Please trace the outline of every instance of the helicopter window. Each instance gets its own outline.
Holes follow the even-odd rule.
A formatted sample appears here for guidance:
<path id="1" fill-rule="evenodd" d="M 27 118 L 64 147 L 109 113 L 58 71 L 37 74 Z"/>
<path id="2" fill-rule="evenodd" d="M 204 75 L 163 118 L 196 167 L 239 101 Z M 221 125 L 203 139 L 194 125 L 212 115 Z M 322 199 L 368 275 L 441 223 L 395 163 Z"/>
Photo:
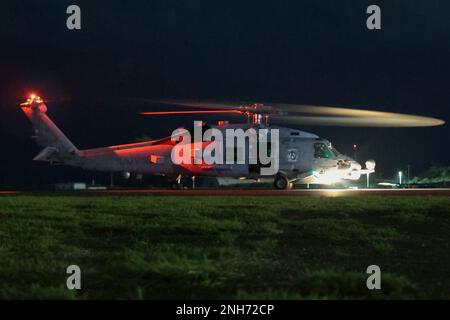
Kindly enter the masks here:
<path id="1" fill-rule="evenodd" d="M 338 157 L 340 154 L 338 150 L 332 146 L 330 148 L 335 157 Z"/>
<path id="2" fill-rule="evenodd" d="M 333 152 L 323 143 L 315 143 L 314 146 L 314 152 L 315 150 L 314 157 L 317 158 L 324 158 L 328 159 L 329 158 L 333 158 Z"/>

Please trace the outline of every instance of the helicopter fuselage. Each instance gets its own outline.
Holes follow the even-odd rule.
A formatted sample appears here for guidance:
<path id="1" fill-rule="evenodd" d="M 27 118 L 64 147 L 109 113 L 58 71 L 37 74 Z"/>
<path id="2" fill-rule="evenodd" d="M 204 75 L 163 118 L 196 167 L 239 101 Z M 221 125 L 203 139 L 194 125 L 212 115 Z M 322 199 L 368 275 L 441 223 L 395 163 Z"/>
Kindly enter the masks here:
<path id="1" fill-rule="evenodd" d="M 294 182 L 309 184 L 330 184 L 345 180 L 358 180 L 363 172 L 372 173 L 374 168 L 361 170 L 361 165 L 351 158 L 340 153 L 328 141 L 314 134 L 299 130 L 283 127 L 258 124 L 236 124 L 220 123 L 216 126 L 205 126 L 202 130 L 212 128 L 224 136 L 230 131 L 250 131 L 256 129 L 266 132 L 266 141 L 272 140 L 267 153 L 271 156 L 272 162 L 268 163 L 249 157 L 254 146 L 244 139 L 244 143 L 236 145 L 225 140 L 222 145 L 224 158 L 231 150 L 233 154 L 248 155 L 239 161 L 225 161 L 213 163 L 203 161 L 186 163 L 177 163 L 173 161 L 173 151 L 180 142 L 173 136 L 157 140 L 82 150 L 78 150 L 50 119 L 46 113 L 47 109 L 41 98 L 35 97 L 22 104 L 21 108 L 33 124 L 34 137 L 37 143 L 46 148 L 33 159 L 68 165 L 96 171 L 121 172 L 128 176 L 132 173 L 143 174 L 164 175 L 180 181 L 181 176 L 190 177 L 200 176 L 257 179 L 268 175 L 275 176 L 274 184 L 277 189 L 291 188 Z M 202 151 L 211 141 L 191 142 L 188 146 L 195 154 Z M 267 175 L 267 168 L 277 169 Z M 259 134 L 257 139 L 262 139 Z"/>
<path id="2" fill-rule="evenodd" d="M 66 164 L 92 170 L 114 172 L 124 172 L 144 174 L 155 174 L 171 176 L 194 176 L 227 177 L 255 179 L 262 177 L 261 172 L 262 163 L 251 164 L 247 156 L 245 163 L 221 164 L 196 163 L 176 165 L 171 159 L 172 148 L 175 144 L 169 137 L 164 139 L 109 147 L 81 150 L 77 156 L 67 160 Z M 279 161 L 277 174 L 285 176 L 291 181 L 303 183 L 331 184 L 344 179 L 351 180 L 359 179 L 361 167 L 355 160 L 336 151 L 329 141 L 321 138 L 314 134 L 294 129 L 283 127 L 274 127 L 269 128 L 279 130 Z M 225 133 L 226 129 L 235 128 L 248 129 L 249 125 L 237 125 L 213 126 Z M 245 154 L 249 154 L 248 149 L 250 144 L 246 143 L 245 148 Z M 226 143 L 223 150 L 227 152 Z"/>

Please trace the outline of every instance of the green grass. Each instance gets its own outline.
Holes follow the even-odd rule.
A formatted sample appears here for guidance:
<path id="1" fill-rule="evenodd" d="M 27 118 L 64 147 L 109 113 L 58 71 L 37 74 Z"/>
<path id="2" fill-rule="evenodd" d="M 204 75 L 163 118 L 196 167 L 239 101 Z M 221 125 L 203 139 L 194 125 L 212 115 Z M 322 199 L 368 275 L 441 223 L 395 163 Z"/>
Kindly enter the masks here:
<path id="1" fill-rule="evenodd" d="M 216 197 L 103 196 L 41 195 L 0 196 L 0 298 L 39 299 L 51 298 L 76 299 L 110 298 L 117 299 L 202 298 L 251 298 L 292 299 L 315 298 L 325 299 L 348 298 L 450 298 L 450 197 L 361 197 L 347 198 L 299 197 Z M 73 263 L 82 268 L 82 291 L 66 290 L 66 267 Z M 373 264 L 380 265 L 382 272 L 382 291 L 369 291 L 366 287 L 366 267 Z"/>

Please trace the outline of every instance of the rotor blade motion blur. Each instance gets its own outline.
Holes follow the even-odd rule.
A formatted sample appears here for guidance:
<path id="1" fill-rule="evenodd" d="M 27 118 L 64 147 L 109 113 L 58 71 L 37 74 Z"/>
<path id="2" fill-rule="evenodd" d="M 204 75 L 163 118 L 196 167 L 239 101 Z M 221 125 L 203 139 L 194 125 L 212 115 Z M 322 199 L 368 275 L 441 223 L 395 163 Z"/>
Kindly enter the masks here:
<path id="1" fill-rule="evenodd" d="M 235 110 L 185 110 L 181 111 L 168 111 L 148 112 L 140 112 L 141 115 L 168 115 L 187 114 L 237 114 L 241 115 L 242 113 L 241 111 Z"/>
<path id="2" fill-rule="evenodd" d="M 285 123 L 302 125 L 321 126 L 371 127 L 423 127 L 443 125 L 445 122 L 439 119 L 429 117 L 413 115 L 369 110 L 335 107 L 303 105 L 276 103 L 244 103 L 222 102 L 204 102 L 173 100 L 151 100 L 141 99 L 142 103 L 163 104 L 188 107 L 214 109 L 220 109 L 219 112 L 224 113 L 228 110 L 243 114 L 244 113 L 268 115 L 271 122 L 278 123 Z M 149 114 L 152 112 L 144 112 L 141 114 Z"/>

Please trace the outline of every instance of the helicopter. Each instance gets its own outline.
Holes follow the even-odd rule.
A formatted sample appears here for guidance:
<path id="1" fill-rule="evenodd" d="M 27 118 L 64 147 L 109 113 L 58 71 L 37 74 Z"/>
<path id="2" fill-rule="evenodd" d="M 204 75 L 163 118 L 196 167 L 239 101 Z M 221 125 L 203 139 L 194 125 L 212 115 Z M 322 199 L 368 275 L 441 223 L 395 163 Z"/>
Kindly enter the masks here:
<path id="1" fill-rule="evenodd" d="M 44 99 L 34 94 L 19 106 L 32 123 L 33 131 L 32 137 L 43 149 L 33 160 L 46 161 L 52 164 L 62 164 L 94 171 L 118 172 L 129 178 L 131 174 L 147 174 L 168 176 L 169 180 L 169 187 L 173 189 L 182 189 L 181 177 L 221 177 L 258 180 L 267 174 L 267 167 L 276 168 L 268 174 L 273 180 L 273 186 L 277 189 L 291 189 L 294 184 L 322 184 L 327 185 L 348 180 L 356 181 L 363 175 L 368 175 L 375 172 L 375 160 L 367 160 L 364 167 L 354 159 L 339 152 L 330 141 L 312 133 L 276 124 L 336 126 L 373 127 L 421 127 L 443 125 L 444 121 L 434 118 L 412 115 L 356 109 L 332 107 L 273 103 L 227 103 L 168 100 L 142 100 L 138 103 L 162 104 L 196 109 L 171 111 L 143 111 L 139 113 L 144 116 L 157 116 L 179 114 L 237 114 L 247 117 L 247 122 L 232 124 L 227 121 L 219 121 L 216 125 L 208 124 L 202 121 L 194 123 L 194 127 L 181 131 L 178 127 L 171 136 L 155 140 L 80 150 L 72 143 L 47 115 L 47 107 Z M 224 137 L 230 130 L 245 132 L 260 130 L 254 141 L 277 139 L 276 144 L 271 143 L 266 150 L 271 159 L 270 163 L 259 158 L 244 157 L 241 161 L 208 162 L 203 160 L 184 163 L 174 162 L 174 150 L 183 144 L 185 151 L 193 151 L 187 158 L 192 158 L 217 140 L 193 141 L 187 138 L 193 133 L 200 131 L 202 137 L 209 129 Z M 247 138 L 240 146 L 231 144 L 228 139 L 220 145 L 223 150 L 230 151 L 232 160 L 236 160 L 236 155 L 250 155 L 252 146 Z M 220 158 L 229 156 L 221 154 Z"/>

